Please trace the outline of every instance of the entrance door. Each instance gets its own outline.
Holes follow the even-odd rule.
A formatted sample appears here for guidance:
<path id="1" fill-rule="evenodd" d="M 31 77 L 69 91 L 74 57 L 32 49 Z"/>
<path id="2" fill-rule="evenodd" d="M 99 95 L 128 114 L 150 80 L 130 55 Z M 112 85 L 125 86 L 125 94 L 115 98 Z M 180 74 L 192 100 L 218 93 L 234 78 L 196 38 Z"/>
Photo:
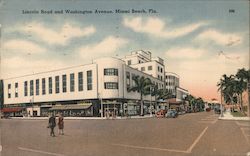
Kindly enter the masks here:
<path id="1" fill-rule="evenodd" d="M 35 116 L 37 116 L 37 111 L 33 111 L 33 116 L 37 117 Z"/>

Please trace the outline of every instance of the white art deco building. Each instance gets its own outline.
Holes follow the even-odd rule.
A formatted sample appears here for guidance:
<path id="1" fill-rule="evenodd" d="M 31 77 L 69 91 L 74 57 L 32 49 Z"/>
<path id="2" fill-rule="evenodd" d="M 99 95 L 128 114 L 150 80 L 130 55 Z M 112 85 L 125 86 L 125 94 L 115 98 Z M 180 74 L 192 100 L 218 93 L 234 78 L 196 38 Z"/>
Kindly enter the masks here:
<path id="1" fill-rule="evenodd" d="M 26 114 L 24 115 L 39 116 L 47 116 L 49 111 L 60 112 L 64 113 L 65 116 L 98 116 L 105 115 L 110 112 L 116 115 L 134 115 L 138 114 L 139 108 L 138 101 L 140 97 L 139 93 L 135 92 L 129 92 L 129 88 L 135 85 L 133 78 L 135 76 L 143 76 L 151 79 L 152 82 L 158 85 L 158 88 L 165 88 L 165 68 L 163 59 L 160 58 L 152 59 L 150 52 L 141 51 L 133 52 L 122 59 L 114 58 L 113 57 L 96 59 L 90 64 L 81 65 L 67 68 L 44 72 L 7 79 L 3 79 L 4 107 L 3 112 L 8 112 L 16 116 Z M 145 106 L 148 106 L 152 102 L 152 98 L 148 95 L 143 97 L 145 101 Z M 147 107 L 145 107 L 145 112 L 148 112 Z"/>

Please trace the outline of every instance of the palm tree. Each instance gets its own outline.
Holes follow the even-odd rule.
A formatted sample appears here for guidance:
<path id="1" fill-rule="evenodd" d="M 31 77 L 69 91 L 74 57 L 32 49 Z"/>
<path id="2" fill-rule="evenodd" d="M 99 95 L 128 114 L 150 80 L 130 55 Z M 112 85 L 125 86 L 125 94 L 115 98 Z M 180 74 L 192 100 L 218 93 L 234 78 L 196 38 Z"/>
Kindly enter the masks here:
<path id="1" fill-rule="evenodd" d="M 242 81 L 238 79 L 237 78 L 237 77 L 234 78 L 236 79 L 232 81 L 233 89 L 234 93 L 234 97 L 236 97 L 236 100 L 234 102 L 236 101 L 240 106 L 242 112 L 243 110 L 242 95 L 246 87 L 246 84 Z"/>
<path id="2" fill-rule="evenodd" d="M 0 80 L 0 109 L 4 108 L 3 107 L 3 80 Z"/>
<path id="3" fill-rule="evenodd" d="M 248 97 L 248 116 L 250 116 L 250 99 L 249 92 L 250 76 L 250 70 L 247 70 L 244 68 L 240 69 L 239 69 L 236 75 L 236 76 L 239 80 L 244 91 L 247 91 Z"/>
<path id="4" fill-rule="evenodd" d="M 228 103 L 233 103 L 234 87 L 233 83 L 234 77 L 233 75 L 227 76 L 225 73 L 220 80 L 221 81 L 217 84 L 218 88 L 219 86 L 218 91 L 221 91 L 221 95 L 223 96 L 225 102 Z"/>
<path id="5" fill-rule="evenodd" d="M 146 95 L 150 94 L 150 90 L 151 84 L 152 84 L 150 79 L 148 78 L 136 76 L 132 78 L 134 80 L 135 84 L 135 86 L 131 86 L 133 87 L 128 90 L 131 91 L 135 91 L 139 93 L 140 93 L 140 102 L 141 106 L 140 104 L 141 109 L 140 114 L 142 117 L 144 114 L 144 110 L 143 112 L 144 107 L 143 102 L 144 104 L 143 100 L 143 96 Z"/>
<path id="6" fill-rule="evenodd" d="M 156 96 L 157 101 L 158 100 L 162 99 L 163 100 L 167 99 L 172 98 L 173 95 L 165 89 L 160 89 L 156 90 L 156 94 L 155 92 Z"/>

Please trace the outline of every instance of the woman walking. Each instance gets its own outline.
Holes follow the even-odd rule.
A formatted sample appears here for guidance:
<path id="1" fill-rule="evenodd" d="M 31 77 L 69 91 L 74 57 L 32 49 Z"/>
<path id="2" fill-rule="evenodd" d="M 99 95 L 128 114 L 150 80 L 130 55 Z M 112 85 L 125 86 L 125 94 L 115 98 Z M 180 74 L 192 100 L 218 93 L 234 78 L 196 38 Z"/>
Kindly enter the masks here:
<path id="1" fill-rule="evenodd" d="M 63 128 L 64 130 L 64 120 L 62 114 L 60 114 L 58 120 L 58 127 L 59 135 L 64 135 Z"/>
<path id="2" fill-rule="evenodd" d="M 50 136 L 51 136 L 55 137 L 54 130 L 54 129 L 56 125 L 55 117 L 54 114 L 52 114 L 49 119 L 49 121 L 48 125 L 49 123 L 48 128 L 50 128 Z"/>

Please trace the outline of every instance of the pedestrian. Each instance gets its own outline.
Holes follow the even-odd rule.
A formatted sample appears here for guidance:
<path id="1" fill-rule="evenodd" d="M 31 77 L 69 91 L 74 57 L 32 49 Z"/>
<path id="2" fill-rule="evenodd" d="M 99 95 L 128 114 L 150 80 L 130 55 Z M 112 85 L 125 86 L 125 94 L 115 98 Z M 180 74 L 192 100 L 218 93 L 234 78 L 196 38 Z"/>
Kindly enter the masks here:
<path id="1" fill-rule="evenodd" d="M 50 136 L 55 137 L 54 129 L 56 126 L 56 122 L 54 114 L 52 114 L 49 119 L 48 128 L 50 128 Z"/>
<path id="2" fill-rule="evenodd" d="M 60 114 L 58 120 L 58 129 L 59 135 L 62 134 L 60 135 L 64 135 L 64 130 L 63 132 L 64 128 L 64 119 L 62 114 Z"/>

